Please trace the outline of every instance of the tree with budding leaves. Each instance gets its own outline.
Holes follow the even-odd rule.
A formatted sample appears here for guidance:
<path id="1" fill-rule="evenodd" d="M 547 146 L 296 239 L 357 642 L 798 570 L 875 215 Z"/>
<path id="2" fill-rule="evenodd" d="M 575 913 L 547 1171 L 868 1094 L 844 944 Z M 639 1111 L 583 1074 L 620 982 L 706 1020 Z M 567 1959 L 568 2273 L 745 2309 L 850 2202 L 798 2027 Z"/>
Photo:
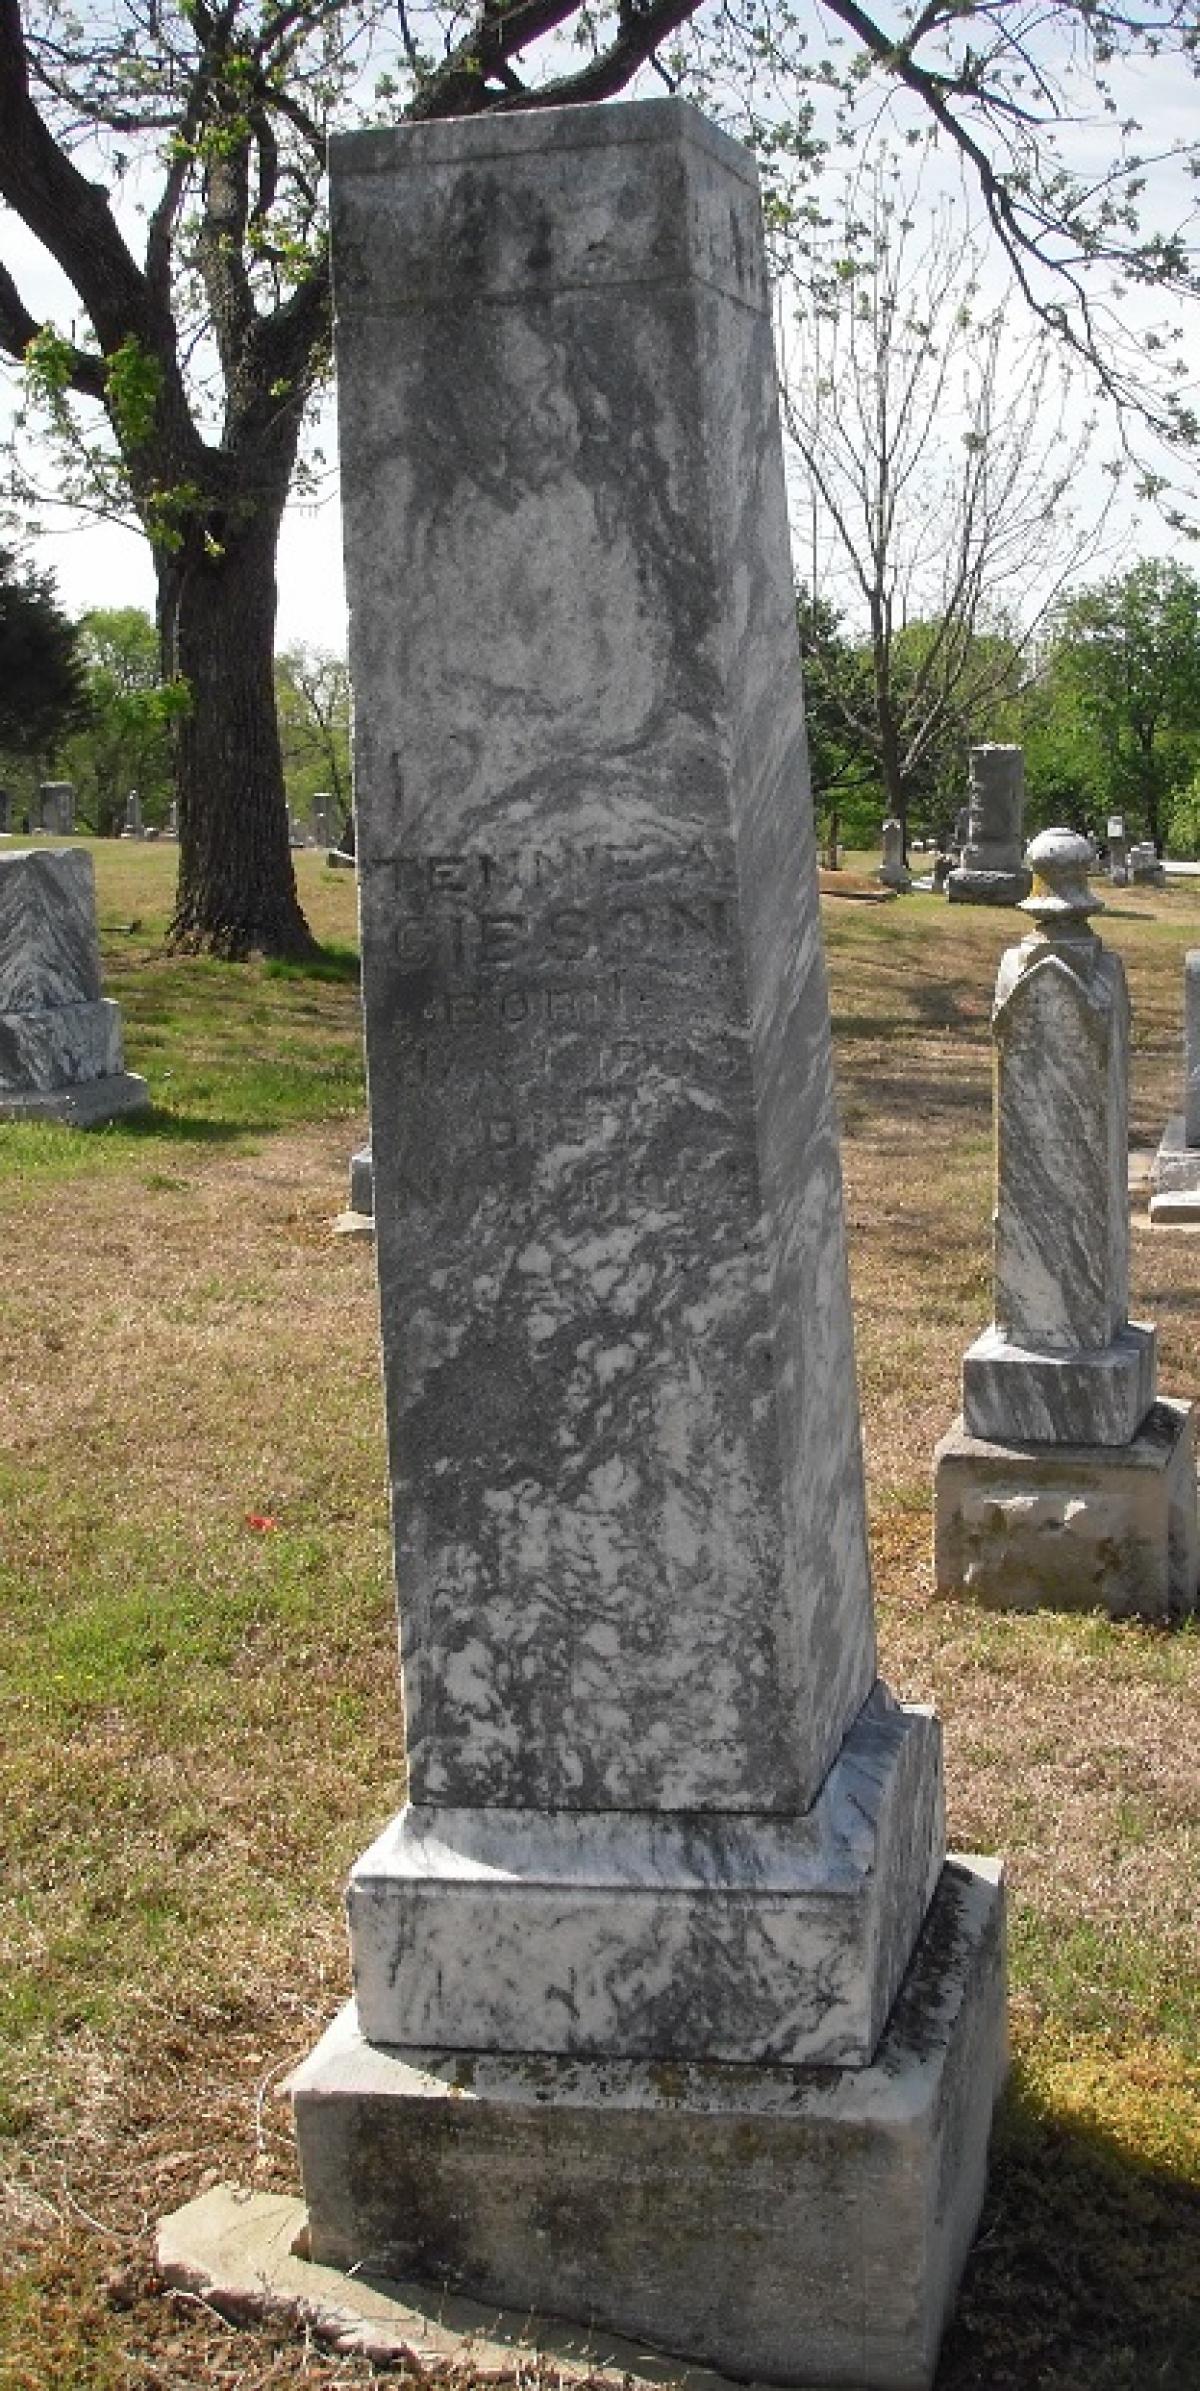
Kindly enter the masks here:
<path id="1" fill-rule="evenodd" d="M 66 276 L 79 305 L 70 328 L 47 325 L 29 303 L 0 219 L 0 352 L 21 365 L 60 442 L 65 491 L 78 502 L 136 517 L 154 548 L 162 670 L 184 698 L 175 729 L 181 865 L 172 937 L 179 946 L 230 955 L 303 953 L 311 944 L 292 874 L 272 674 L 276 543 L 313 399 L 329 370 L 330 300 L 323 195 L 323 154 L 330 129 L 357 120 L 429 117 L 609 99 L 654 70 L 756 140 L 768 172 L 769 220 L 778 241 L 818 202 L 822 159 L 892 95 L 963 161 L 1030 305 L 1092 368 L 1104 390 L 1161 436 L 1186 441 L 1196 432 L 1167 350 L 1127 354 L 1099 286 L 1107 273 L 1178 294 L 1195 290 L 1191 259 L 1178 233 L 1140 219 L 1160 169 L 1182 144 L 1146 157 L 1119 106 L 1124 63 L 1169 58 L 1193 73 L 1200 43 L 1192 0 L 1121 7 L 1083 0 L 1047 9 L 1030 0 L 944 1 L 872 12 L 846 0 L 632 0 L 586 6 L 572 0 L 182 0 L 0 0 L 0 200 Z M 1102 163 L 1078 136 L 1087 115 L 1108 125 Z"/>

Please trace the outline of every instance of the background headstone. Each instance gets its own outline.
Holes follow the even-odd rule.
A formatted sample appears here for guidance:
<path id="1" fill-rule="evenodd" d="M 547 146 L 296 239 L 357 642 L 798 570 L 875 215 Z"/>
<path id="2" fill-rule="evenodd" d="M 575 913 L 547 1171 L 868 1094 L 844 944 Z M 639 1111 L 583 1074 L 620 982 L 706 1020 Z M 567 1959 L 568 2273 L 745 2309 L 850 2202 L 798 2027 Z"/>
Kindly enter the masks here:
<path id="1" fill-rule="evenodd" d="M 970 792 L 966 838 L 957 867 L 947 876 L 946 892 L 950 901 L 1014 905 L 1029 893 L 1030 875 L 1022 860 L 1022 826 L 1024 793 L 1023 756 L 1020 747 L 991 744 L 975 747 L 969 751 Z"/>
<path id="2" fill-rule="evenodd" d="M 1151 1220 L 1159 1223 L 1188 1222 L 1200 1217 L 1200 950 L 1191 950 L 1184 959 L 1184 1109 L 1169 1118 L 1152 1167 Z"/>
<path id="3" fill-rule="evenodd" d="M 124 814 L 122 837 L 132 839 L 142 839 L 144 828 L 142 802 L 138 790 L 132 790 L 127 797 Z"/>
<path id="4" fill-rule="evenodd" d="M 48 782 L 40 784 L 38 792 L 40 820 L 46 834 L 57 837 L 73 835 L 76 825 L 76 800 L 74 784 L 68 782 Z"/>
<path id="5" fill-rule="evenodd" d="M 7 789 L 0 788 L 0 835 L 9 835 L 13 828 L 13 802 L 11 794 Z"/>
<path id="6" fill-rule="evenodd" d="M 905 863 L 903 849 L 903 824 L 898 820 L 890 817 L 882 823 L 882 861 L 877 875 L 881 883 L 898 891 L 906 891 L 912 886 L 911 875 Z"/>
<path id="7" fill-rule="evenodd" d="M 149 1099 L 145 1080 L 123 1070 L 120 1007 L 102 996 L 93 863 L 86 850 L 49 851 L 15 849 L 0 855 L 0 1119 L 50 1117 L 83 1126 L 143 1107 Z"/>
<path id="8" fill-rule="evenodd" d="M 877 1685 L 837 1140 L 768 299 L 755 174 L 744 150 L 671 101 L 433 124 L 333 145 L 340 427 L 357 741 L 356 800 L 376 1228 L 402 1640 L 410 1802 L 353 1870 L 350 1910 L 357 2002 L 293 2081 L 313 2255 L 435 2275 L 523 2308 L 556 2307 L 741 2373 L 876 2381 L 925 2380 L 977 2203 L 1000 2052 L 996 1875 L 942 1870 L 936 1726 Z M 908 1968 L 930 1992 L 884 2056 L 879 2042 Z M 897 2270 L 900 2306 L 867 2293 Z M 890 2125 L 903 2082 L 904 2157 Z"/>
<path id="9" fill-rule="evenodd" d="M 1197 1535 L 1191 1407 L 1156 1401 L 1155 1331 L 1129 1322 L 1128 1109 L 1130 1014 L 1123 964 L 1103 948 L 1088 919 L 1103 906 L 1088 888 L 1089 842 L 1073 832 L 1042 832 L 1028 850 L 1035 891 L 1021 908 L 1035 920 L 1034 933 L 1001 958 L 993 1017 L 996 1052 L 995 1322 L 963 1359 L 963 1419 L 939 1445 L 936 1467 L 936 1559 L 939 1585 L 967 1589 L 998 1606 L 1031 1607 L 1042 1601 L 1160 1613 L 1191 1608 L 1196 1589 Z"/>

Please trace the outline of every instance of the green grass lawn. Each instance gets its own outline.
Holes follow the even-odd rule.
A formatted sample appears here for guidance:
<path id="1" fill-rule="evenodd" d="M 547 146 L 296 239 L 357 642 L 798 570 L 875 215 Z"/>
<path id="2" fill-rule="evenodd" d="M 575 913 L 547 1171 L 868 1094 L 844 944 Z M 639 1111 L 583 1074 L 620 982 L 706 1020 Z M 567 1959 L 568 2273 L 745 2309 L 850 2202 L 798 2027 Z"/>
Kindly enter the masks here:
<path id="1" fill-rule="evenodd" d="M 6 2391 L 356 2383 L 370 2370 L 269 2331 L 240 2332 L 153 2287 L 148 2265 L 154 2220 L 215 2179 L 294 2189 L 289 2113 L 277 2087 L 349 1989 L 339 1892 L 348 1865 L 402 1796 L 372 1251 L 330 1233 L 363 1124 L 353 880 L 299 855 L 300 892 L 329 959 L 309 970 L 172 961 L 160 951 L 175 861 L 168 848 L 95 847 L 106 985 L 124 1006 L 127 1064 L 151 1081 L 151 1113 L 95 1132 L 0 1127 L 0 1368 L 0 1761 L 7 1865 L 0 1886 L 0 2386 Z M 931 1449 L 955 1411 L 961 1351 L 989 1318 L 990 986 L 1015 918 L 909 896 L 883 906 L 825 900 L 883 1668 L 899 1694 L 936 1701 L 946 1728 L 951 1840 L 1009 1859 L 1013 2076 L 998 2128 L 989 2203 L 939 2377 L 939 2391 L 1197 2391 L 1200 2381 L 1200 1784 L 1195 1763 L 1200 1637 L 1086 1619 L 1002 1619 L 932 1598 Z M 1183 952 L 1200 941 L 1200 894 L 1123 891 L 1104 931 L 1127 961 L 1136 1011 L 1134 1141 L 1153 1145 L 1178 1094 Z M 1200 1239 L 1135 1216 L 1134 1313 L 1157 1320 L 1165 1390 L 1200 1393 Z"/>

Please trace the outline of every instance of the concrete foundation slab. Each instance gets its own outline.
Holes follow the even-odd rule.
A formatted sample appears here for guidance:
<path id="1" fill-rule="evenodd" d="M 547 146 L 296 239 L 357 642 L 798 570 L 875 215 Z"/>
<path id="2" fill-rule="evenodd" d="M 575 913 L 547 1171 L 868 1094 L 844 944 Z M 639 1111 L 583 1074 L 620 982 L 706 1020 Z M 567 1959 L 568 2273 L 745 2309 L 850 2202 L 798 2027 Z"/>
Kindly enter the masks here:
<path id="1" fill-rule="evenodd" d="M 935 1451 L 935 1575 L 938 1592 L 969 1597 L 992 1609 L 1028 1610 L 1045 1607 L 1157 1618 L 1185 1615 L 1195 1607 L 1200 1561 L 1192 1406 L 1164 1398 L 1154 1404 L 1137 1436 L 1124 1447 L 992 1443 L 969 1435 L 959 1418 Z"/>
<path id="2" fill-rule="evenodd" d="M 203 2301 L 233 2322 L 283 2321 L 344 2355 L 363 2355 L 379 2366 L 427 2370 L 469 2369 L 472 2379 L 494 2379 L 509 2386 L 538 2358 L 551 2361 L 555 2376 L 615 2386 L 668 2384 L 686 2391 L 717 2391 L 726 2379 L 704 2369 L 687 2369 L 617 2335 L 593 2335 L 557 2321 L 486 2306 L 421 2284 L 321 2266 L 308 2259 L 308 2214 L 301 2199 L 220 2184 L 161 2221 L 156 2240 L 156 2265 L 164 2282 Z"/>
<path id="3" fill-rule="evenodd" d="M 366 1215 L 350 1209 L 336 1216 L 332 1224 L 334 1234 L 344 1237 L 374 1240 L 375 1228 L 373 1215 Z"/>
<path id="4" fill-rule="evenodd" d="M 535 2314 L 555 2313 L 743 2378 L 870 2391 L 929 2391 L 939 2343 L 983 2198 L 989 2122 L 1005 2060 L 1003 1894 L 998 1862 L 961 1858 L 948 1862 L 885 2036 L 871 2067 L 835 2069 L 461 2056 L 374 2047 L 363 2040 L 352 2008 L 344 2011 L 291 2083 L 315 2261 L 422 2280 Z"/>

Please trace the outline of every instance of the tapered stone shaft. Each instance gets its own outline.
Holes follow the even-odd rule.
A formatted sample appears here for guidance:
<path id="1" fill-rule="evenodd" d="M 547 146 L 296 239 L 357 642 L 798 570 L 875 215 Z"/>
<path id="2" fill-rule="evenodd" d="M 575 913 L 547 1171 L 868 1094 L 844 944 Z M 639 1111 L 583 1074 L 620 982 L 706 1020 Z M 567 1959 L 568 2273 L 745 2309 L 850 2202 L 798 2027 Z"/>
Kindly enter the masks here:
<path id="1" fill-rule="evenodd" d="M 695 116 L 675 141 L 656 102 L 613 117 L 581 110 L 482 127 L 438 125 L 335 144 L 335 238 L 368 1066 L 411 1795 L 417 1803 L 796 1813 L 817 1791 L 874 1679 L 872 1615 L 811 810 L 755 177 Z"/>

